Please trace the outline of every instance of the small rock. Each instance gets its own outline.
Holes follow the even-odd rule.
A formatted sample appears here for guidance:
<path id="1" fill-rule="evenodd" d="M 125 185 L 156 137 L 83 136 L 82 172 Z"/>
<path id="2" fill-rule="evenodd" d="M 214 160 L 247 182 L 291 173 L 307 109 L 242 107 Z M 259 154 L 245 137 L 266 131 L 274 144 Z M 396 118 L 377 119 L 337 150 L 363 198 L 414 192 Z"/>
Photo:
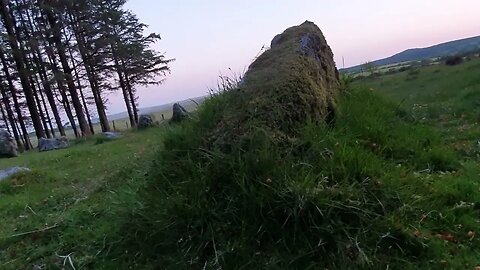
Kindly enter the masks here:
<path id="1" fill-rule="evenodd" d="M 149 114 L 143 114 L 139 116 L 138 127 L 140 129 L 144 129 L 152 127 L 155 125 L 155 118 L 153 115 Z"/>
<path id="2" fill-rule="evenodd" d="M 171 120 L 172 123 L 177 123 L 189 118 L 189 114 L 187 110 L 182 106 L 178 103 L 175 103 L 173 106 L 173 114 Z"/>
<path id="3" fill-rule="evenodd" d="M 103 135 L 108 139 L 117 139 L 122 137 L 122 134 L 121 134 L 117 132 L 104 132 Z"/>
<path id="4" fill-rule="evenodd" d="M 69 147 L 69 143 L 67 138 L 65 137 L 62 137 L 58 138 L 54 138 L 50 139 L 40 138 L 38 142 L 38 146 L 39 152 L 42 152 L 54 150 L 67 148 Z"/>
<path id="5" fill-rule="evenodd" d="M 11 167 L 13 168 L 3 169 L 5 170 L 0 170 L 0 181 L 4 180 L 16 174 L 24 172 L 29 172 L 30 170 L 29 168 L 19 167 Z"/>
<path id="6" fill-rule="evenodd" d="M 16 142 L 9 132 L 3 129 L 0 129 L 0 158 L 3 157 L 11 158 L 12 157 L 17 157 L 18 155 L 18 147 Z"/>

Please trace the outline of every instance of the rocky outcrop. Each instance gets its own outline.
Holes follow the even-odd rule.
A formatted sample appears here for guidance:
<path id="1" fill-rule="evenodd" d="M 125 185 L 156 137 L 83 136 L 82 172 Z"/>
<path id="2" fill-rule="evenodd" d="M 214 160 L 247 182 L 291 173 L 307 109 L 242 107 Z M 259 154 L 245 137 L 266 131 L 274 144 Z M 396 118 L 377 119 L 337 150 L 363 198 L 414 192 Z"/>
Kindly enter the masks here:
<path id="1" fill-rule="evenodd" d="M 146 129 L 155 126 L 155 118 L 153 115 L 149 114 L 143 114 L 139 116 L 138 127 L 140 129 Z"/>
<path id="2" fill-rule="evenodd" d="M 5 170 L 0 170 L 0 181 L 4 180 L 8 178 L 17 174 L 26 172 L 30 172 L 30 169 L 22 167 L 11 167 L 13 168 L 3 169 Z"/>
<path id="3" fill-rule="evenodd" d="M 48 139 L 44 138 L 40 138 L 38 142 L 38 146 L 39 152 L 51 151 L 54 150 L 67 148 L 69 147 L 69 143 L 67 138 L 65 137 L 61 137 L 59 138 L 54 138 Z"/>
<path id="4" fill-rule="evenodd" d="M 231 103 L 225 106 L 223 116 L 218 125 L 216 131 L 211 134 L 216 145 L 236 143 L 237 138 L 245 137 L 252 129 L 250 123 L 254 122 L 257 127 L 272 133 L 271 137 L 281 140 L 287 139 L 296 135 L 299 125 L 309 122 L 334 122 L 337 99 L 340 93 L 339 75 L 333 59 L 333 54 L 320 29 L 313 23 L 308 21 L 300 25 L 288 29 L 273 39 L 270 48 L 255 60 L 248 69 L 238 90 L 233 95 Z"/>
<path id="5" fill-rule="evenodd" d="M 182 106 L 178 103 L 175 103 L 173 106 L 173 113 L 172 117 L 170 121 L 172 123 L 177 123 L 181 122 L 186 119 L 189 118 L 189 114 L 187 110 Z"/>
<path id="6" fill-rule="evenodd" d="M 15 140 L 8 131 L 1 129 L 0 130 L 0 158 L 5 157 L 9 158 L 18 156 L 18 148 L 17 144 Z"/>

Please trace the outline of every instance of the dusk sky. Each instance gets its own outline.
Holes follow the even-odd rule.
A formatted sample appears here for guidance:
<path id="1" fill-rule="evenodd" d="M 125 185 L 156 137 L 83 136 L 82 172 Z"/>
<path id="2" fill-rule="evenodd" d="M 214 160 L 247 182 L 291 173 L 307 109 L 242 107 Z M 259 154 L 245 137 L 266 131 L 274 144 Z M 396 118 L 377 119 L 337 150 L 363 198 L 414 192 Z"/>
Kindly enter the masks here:
<path id="1" fill-rule="evenodd" d="M 172 71 L 164 85 L 139 90 L 140 100 L 140 107 L 154 106 L 198 96 L 206 95 L 208 87 L 213 87 L 220 73 L 229 75 L 229 68 L 236 72 L 240 72 L 246 68 L 264 45 L 269 46 L 271 39 L 277 34 L 289 27 L 310 20 L 317 24 L 323 32 L 334 53 L 337 66 L 342 67 L 342 56 L 347 67 L 390 56 L 409 48 L 424 47 L 452 40 L 480 35 L 480 0 L 410 0 L 396 1 L 374 0 L 299 0 L 295 1 L 277 0 L 246 0 L 240 1 L 218 0 L 130 0 L 127 5 L 142 21 L 150 26 L 148 31 L 159 33 L 163 39 L 156 46 L 157 50 L 165 52 L 167 57 L 177 59 L 171 66 Z M 121 98 L 111 95 L 110 100 L 109 113 L 113 113 L 125 111 Z"/>

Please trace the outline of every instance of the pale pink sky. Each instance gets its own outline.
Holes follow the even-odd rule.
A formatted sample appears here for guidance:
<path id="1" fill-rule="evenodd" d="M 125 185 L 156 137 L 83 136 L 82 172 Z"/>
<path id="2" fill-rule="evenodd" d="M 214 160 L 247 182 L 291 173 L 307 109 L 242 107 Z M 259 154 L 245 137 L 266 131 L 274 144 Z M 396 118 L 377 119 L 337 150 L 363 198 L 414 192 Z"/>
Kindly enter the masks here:
<path id="1" fill-rule="evenodd" d="M 223 0 L 130 0 L 127 5 L 142 21 L 150 25 L 149 30 L 162 34 L 163 40 L 156 45 L 157 49 L 166 53 L 167 57 L 176 58 L 176 62 L 171 65 L 172 71 L 164 85 L 140 90 L 140 106 L 145 107 L 158 105 L 197 96 L 206 95 L 208 87 L 214 86 L 219 73 L 228 73 L 228 67 L 238 72 L 247 67 L 263 45 L 269 45 L 272 38 L 285 29 L 308 20 L 315 22 L 324 33 L 335 55 L 335 59 L 340 69 L 344 56 L 347 67 L 390 56 L 409 48 L 424 47 L 452 40 L 480 35 L 480 0 L 406 0 L 398 1 L 376 0 L 297 0 L 293 1 L 281 0 L 245 0 L 241 1 Z M 124 111 L 120 97 L 111 95 L 109 113 Z"/>

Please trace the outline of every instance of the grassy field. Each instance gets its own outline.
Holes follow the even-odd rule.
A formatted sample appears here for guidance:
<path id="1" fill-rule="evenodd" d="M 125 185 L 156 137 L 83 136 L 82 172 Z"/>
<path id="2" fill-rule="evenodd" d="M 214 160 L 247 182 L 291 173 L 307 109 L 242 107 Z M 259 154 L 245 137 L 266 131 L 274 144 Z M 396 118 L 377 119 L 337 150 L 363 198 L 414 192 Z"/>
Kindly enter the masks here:
<path id="1" fill-rule="evenodd" d="M 61 257 L 68 255 L 76 269 L 88 269 L 93 262 L 98 265 L 109 252 L 112 242 L 121 240 L 120 227 L 135 206 L 136 191 L 144 184 L 143 179 L 152 159 L 152 154 L 161 147 L 162 136 L 166 128 L 162 127 L 142 132 L 126 132 L 123 138 L 116 141 L 107 141 L 97 138 L 80 141 L 68 149 L 44 153 L 27 153 L 18 158 L 0 160 L 0 169 L 12 166 L 25 166 L 32 169 L 32 173 L 20 175 L 6 182 L 0 182 L 0 215 L 2 219 L 0 227 L 0 269 L 56 269 L 73 269 L 68 261 Z M 105 242 L 108 236 L 109 243 Z M 119 234 L 113 238 L 109 237 Z"/>
<path id="2" fill-rule="evenodd" d="M 455 67 L 435 66 L 357 81 L 349 86 L 339 104 L 335 127 L 310 123 L 299 128 L 298 135 L 290 144 L 278 146 L 260 129 L 241 146 L 235 146 L 227 152 L 204 149 L 212 126 L 229 102 L 234 102 L 235 93 L 224 93 L 207 102 L 191 120 L 179 126 L 163 126 L 142 132 L 125 132 L 124 138 L 114 141 L 105 141 L 97 137 L 77 142 L 69 149 L 45 153 L 27 153 L 18 158 L 0 160 L 0 169 L 12 166 L 27 166 L 34 171 L 0 183 L 0 269 L 117 269 L 476 269 L 480 264 L 480 145 L 480 128 L 478 122 L 480 115 L 480 60 L 475 60 Z"/>
<path id="3" fill-rule="evenodd" d="M 480 138 L 480 78 L 479 74 L 480 68 L 480 59 L 476 58 L 461 65 L 451 67 L 443 65 L 430 66 L 394 74 L 357 81 L 356 85 L 368 88 L 396 101 L 399 107 L 404 108 L 419 122 L 434 126 L 446 141 L 450 145 L 468 157 L 476 157 L 478 150 L 478 142 Z"/>
<path id="4" fill-rule="evenodd" d="M 131 129 L 130 122 L 128 118 L 118 119 L 113 121 L 109 121 L 111 130 L 118 132 L 122 132 L 127 131 Z M 173 113 L 171 108 L 166 108 L 149 114 L 154 116 L 155 120 L 161 123 L 165 123 L 171 118 Z M 185 101 L 181 103 L 187 111 L 194 111 L 197 107 L 196 103 L 190 102 Z M 73 129 L 70 128 L 66 129 L 66 137 L 72 140 L 75 139 L 75 135 Z M 95 134 L 99 134 L 103 132 L 99 123 L 94 123 L 93 127 Z M 38 142 L 36 136 L 32 133 L 30 138 L 32 143 L 36 148 Z M 162 105 L 158 107 L 163 107 Z M 198 100 L 200 102 L 202 101 Z"/>

